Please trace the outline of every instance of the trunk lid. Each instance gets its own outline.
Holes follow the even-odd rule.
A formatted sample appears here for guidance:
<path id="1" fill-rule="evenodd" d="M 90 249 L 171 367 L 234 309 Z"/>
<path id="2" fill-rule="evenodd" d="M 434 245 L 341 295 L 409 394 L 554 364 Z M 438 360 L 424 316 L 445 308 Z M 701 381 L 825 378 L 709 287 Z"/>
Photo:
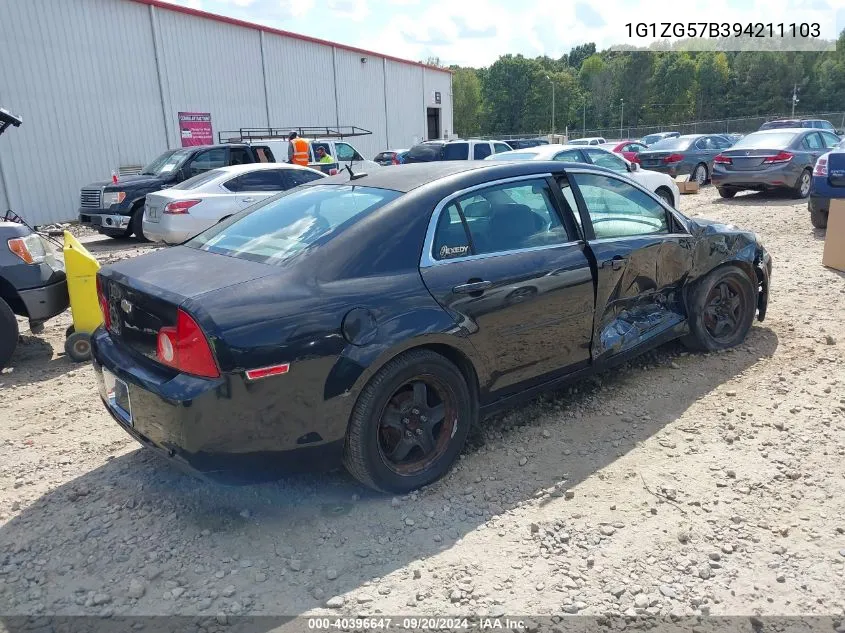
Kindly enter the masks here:
<path id="1" fill-rule="evenodd" d="M 836 187 L 845 187 L 845 152 L 841 151 L 830 152 L 828 159 L 828 181 L 831 186 Z"/>
<path id="2" fill-rule="evenodd" d="M 664 159 L 672 154 L 678 152 L 664 151 L 641 151 L 638 155 L 640 165 L 645 168 L 665 165 Z"/>
<path id="3" fill-rule="evenodd" d="M 722 155 L 731 159 L 731 163 L 728 164 L 722 163 L 721 167 L 728 171 L 755 171 L 767 168 L 770 165 L 762 163 L 764 160 L 775 156 L 783 151 L 782 149 L 752 149 L 744 150 L 730 149 L 722 152 Z"/>
<path id="4" fill-rule="evenodd" d="M 191 301 L 203 294 L 246 283 L 276 273 L 273 267 L 247 260 L 229 257 L 182 246 L 119 262 L 106 267 L 100 272 L 111 318 L 110 335 L 142 355 L 155 360 L 158 331 L 164 326 L 175 326 L 177 309 L 183 305 L 209 337 L 215 324 L 207 315 L 195 313 L 201 302 Z"/>

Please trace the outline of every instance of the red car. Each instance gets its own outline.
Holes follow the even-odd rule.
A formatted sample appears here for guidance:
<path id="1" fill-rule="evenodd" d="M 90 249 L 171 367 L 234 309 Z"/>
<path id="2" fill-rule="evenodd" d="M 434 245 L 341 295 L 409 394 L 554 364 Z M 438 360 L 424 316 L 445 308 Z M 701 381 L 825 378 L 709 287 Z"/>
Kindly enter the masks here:
<path id="1" fill-rule="evenodd" d="M 616 141 L 599 145 L 602 147 L 612 152 L 621 154 L 626 159 L 632 162 L 638 162 L 638 153 L 648 147 L 638 141 L 630 140 L 624 140 L 622 141 Z"/>

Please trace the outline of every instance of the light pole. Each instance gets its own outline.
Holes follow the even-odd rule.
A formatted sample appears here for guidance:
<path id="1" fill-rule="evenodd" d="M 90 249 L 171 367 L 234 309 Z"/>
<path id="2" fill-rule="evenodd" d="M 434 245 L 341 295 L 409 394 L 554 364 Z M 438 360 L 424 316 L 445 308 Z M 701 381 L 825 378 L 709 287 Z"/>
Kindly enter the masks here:
<path id="1" fill-rule="evenodd" d="M 797 84 L 794 84 L 792 99 L 792 117 L 794 117 L 795 111 L 795 107 L 796 105 L 799 101 L 797 94 L 798 93 Z"/>
<path id="2" fill-rule="evenodd" d="M 553 79 L 548 75 L 545 77 L 551 82 L 552 88 L 552 96 L 551 119 L 551 134 L 554 135 L 555 125 L 555 84 Z"/>
<path id="3" fill-rule="evenodd" d="M 582 137 L 586 136 L 586 110 L 587 100 L 585 95 L 583 105 L 583 118 Z"/>
<path id="4" fill-rule="evenodd" d="M 623 140 L 623 129 L 624 107 L 624 99 L 620 99 L 621 106 L 620 119 L 620 140 Z"/>

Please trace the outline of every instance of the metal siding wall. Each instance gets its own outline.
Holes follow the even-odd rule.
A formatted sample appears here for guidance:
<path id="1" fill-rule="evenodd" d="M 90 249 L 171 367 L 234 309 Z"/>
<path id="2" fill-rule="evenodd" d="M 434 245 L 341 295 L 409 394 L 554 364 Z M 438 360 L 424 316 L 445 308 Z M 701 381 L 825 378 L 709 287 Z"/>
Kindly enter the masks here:
<path id="1" fill-rule="evenodd" d="M 171 126 L 170 146 L 177 147 L 182 144 L 178 134 L 178 111 L 210 112 L 215 140 L 219 131 L 237 129 L 243 127 L 263 127 L 268 125 L 266 114 L 259 31 L 165 10 L 156 9 L 161 46 L 159 59 L 165 87 L 165 102 Z"/>
<path id="2" fill-rule="evenodd" d="M 24 118 L 22 127 L 9 130 L 0 138 L 0 161 L 6 177 L 8 205 L 32 223 L 39 224 L 72 219 L 77 215 L 79 187 L 95 179 L 108 179 L 112 170 L 123 164 L 142 164 L 162 151 L 165 144 L 148 6 L 111 0 L 28 0 L 24 1 L 0 1 L 0 57 L 4 66 L 0 79 L 0 104 Z"/>
<path id="3" fill-rule="evenodd" d="M 349 140 L 363 155 L 367 159 L 371 159 L 379 152 L 386 148 L 386 123 L 385 118 L 383 60 L 381 57 L 369 56 L 366 63 L 361 62 L 362 54 L 336 48 L 338 110 L 340 125 L 356 125 L 372 131 L 371 135 L 353 138 Z"/>
<path id="4" fill-rule="evenodd" d="M 447 134 L 451 135 L 454 134 L 452 110 L 451 81 L 451 75 L 446 72 L 440 72 L 429 69 L 425 69 L 425 107 L 437 107 L 433 100 L 432 91 L 439 91 L 441 94 L 441 102 L 440 106 L 441 112 L 441 135 Z"/>
<path id="5" fill-rule="evenodd" d="M 265 62 L 270 114 L 269 126 L 317 126 L 336 125 L 332 52 L 331 48 L 308 42 L 285 37 L 265 32 Z"/>
<path id="6" fill-rule="evenodd" d="M 423 71 L 422 67 L 395 62 L 388 60 L 386 64 L 387 76 L 388 143 L 386 149 L 396 149 L 409 148 L 415 143 L 425 139 L 426 131 L 425 111 L 422 105 L 425 97 L 422 91 L 422 77 Z"/>

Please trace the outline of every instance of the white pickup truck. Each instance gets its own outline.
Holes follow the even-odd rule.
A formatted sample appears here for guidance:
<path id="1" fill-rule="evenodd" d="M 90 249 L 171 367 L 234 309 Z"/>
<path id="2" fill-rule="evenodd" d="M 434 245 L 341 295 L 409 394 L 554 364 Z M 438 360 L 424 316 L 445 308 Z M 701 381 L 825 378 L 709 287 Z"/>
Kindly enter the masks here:
<path id="1" fill-rule="evenodd" d="M 309 167 L 327 172 L 331 169 L 343 169 L 350 165 L 353 171 L 373 171 L 382 167 L 376 162 L 364 159 L 361 153 L 351 144 L 342 140 L 327 138 L 306 138 L 309 143 Z M 259 144 L 270 148 L 278 162 L 287 162 L 289 140 L 251 138 L 249 144 Z M 337 164 L 321 164 L 316 154 L 316 150 L 321 145 Z"/>

